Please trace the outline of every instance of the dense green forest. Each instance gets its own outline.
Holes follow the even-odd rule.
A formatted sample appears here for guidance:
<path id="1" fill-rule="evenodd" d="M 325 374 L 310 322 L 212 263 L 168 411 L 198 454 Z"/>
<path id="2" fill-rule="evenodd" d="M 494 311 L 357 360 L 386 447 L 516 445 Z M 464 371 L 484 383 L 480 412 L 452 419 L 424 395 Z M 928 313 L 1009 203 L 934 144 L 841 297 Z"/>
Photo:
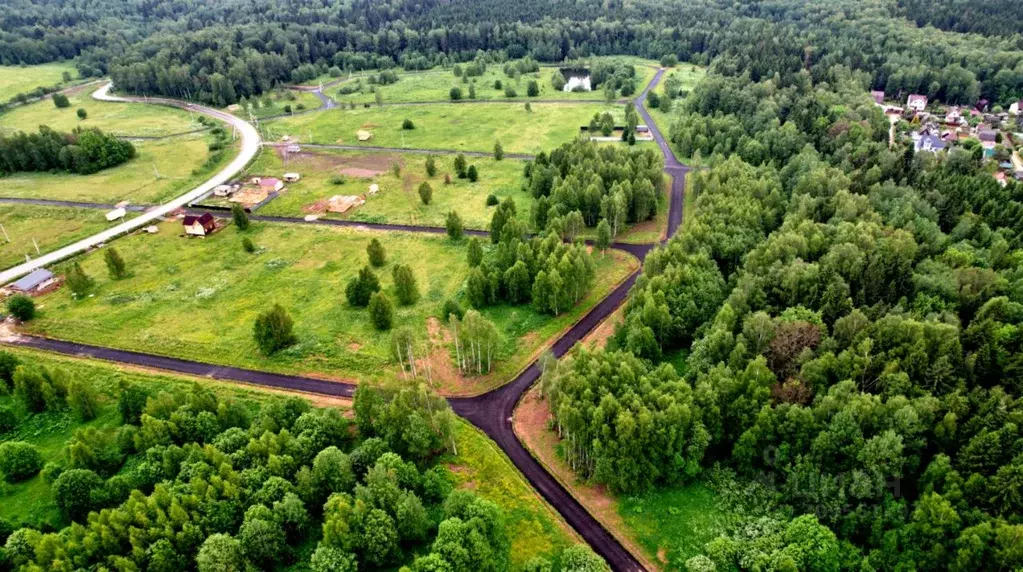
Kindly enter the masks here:
<path id="1" fill-rule="evenodd" d="M 83 77 L 109 74 L 123 91 L 191 98 L 223 105 L 264 91 L 279 83 L 311 79 L 335 66 L 343 71 L 400 66 L 414 70 L 473 59 L 482 50 L 496 62 L 528 55 L 544 63 L 597 54 L 630 54 L 656 59 L 672 52 L 681 60 L 706 64 L 717 58 L 716 71 L 730 76 L 748 74 L 755 82 L 779 74 L 785 79 L 802 70 L 810 71 L 815 82 L 823 81 L 836 63 L 869 73 L 871 86 L 897 95 L 914 92 L 952 103 L 972 103 L 978 96 L 1003 104 L 1023 95 L 1023 49 L 1011 1 L 966 10 L 959 2 L 847 2 L 779 0 L 745 4 L 713 0 L 565 1 L 525 0 L 521 2 L 414 0 L 284 3 L 231 0 L 213 3 L 179 0 L 156 4 L 118 1 L 77 5 L 60 0 L 8 2 L 0 29 L 0 64 L 30 64 L 74 58 Z M 942 29 L 1003 35 L 990 37 L 946 32 Z M 938 28 L 917 28 L 917 22 Z"/>
<path id="2" fill-rule="evenodd" d="M 710 156 L 708 170 L 689 173 L 695 203 L 681 232 L 647 258 L 607 351 L 578 350 L 546 373 L 543 381 L 570 464 L 582 475 L 624 493 L 689 482 L 714 468 L 732 470 L 740 483 L 759 483 L 777 509 L 749 515 L 684 565 L 690 570 L 773 569 L 840 570 L 946 570 L 1014 569 L 1023 565 L 1017 539 L 1023 532 L 1023 441 L 1018 428 L 1023 409 L 1023 236 L 1019 221 L 1023 187 L 1013 181 L 1001 187 L 977 151 L 958 145 L 938 155 L 888 143 L 887 122 L 867 96 L 871 75 L 835 65 L 817 81 L 809 70 L 787 76 L 711 75 L 679 103 L 682 108 L 669 133 L 680 154 Z"/>
<path id="3" fill-rule="evenodd" d="M 20 172 L 39 172 L 62 171 L 85 175 L 125 163 L 136 156 L 136 150 L 132 143 L 104 133 L 98 129 L 77 128 L 71 133 L 59 133 L 46 126 L 40 126 L 38 133 L 27 133 L 19 131 L 11 135 L 0 134 L 0 176 Z"/>

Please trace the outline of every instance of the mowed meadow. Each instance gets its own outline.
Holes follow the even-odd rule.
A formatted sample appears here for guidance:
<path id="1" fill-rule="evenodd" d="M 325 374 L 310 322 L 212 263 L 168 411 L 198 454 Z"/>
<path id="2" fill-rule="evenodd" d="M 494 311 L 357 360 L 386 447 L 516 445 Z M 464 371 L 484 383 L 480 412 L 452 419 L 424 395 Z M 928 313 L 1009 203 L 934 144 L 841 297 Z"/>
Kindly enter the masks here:
<path id="1" fill-rule="evenodd" d="M 579 135 L 581 126 L 587 126 L 595 113 L 611 112 L 620 121 L 624 114 L 624 106 L 599 103 L 579 104 L 530 103 L 531 111 L 525 108 L 526 101 L 516 103 L 396 105 L 333 109 L 278 119 L 260 124 L 265 140 L 278 140 L 286 135 L 303 143 L 330 144 L 492 152 L 496 141 L 500 141 L 506 153 L 523 153 L 530 154 L 551 149 Z M 372 139 L 359 142 L 356 133 L 360 130 L 370 131 Z M 402 129 L 404 119 L 412 120 L 415 129 Z"/>
<path id="2" fill-rule="evenodd" d="M 455 351 L 440 328 L 441 306 L 448 297 L 457 299 L 468 272 L 465 241 L 452 241 L 444 236 L 394 232 L 383 233 L 322 226 L 257 223 L 244 234 L 231 227 L 205 239 L 182 239 L 179 221 L 162 224 L 158 235 L 138 234 L 118 241 L 114 246 L 127 262 L 129 277 L 116 282 L 108 278 L 101 251 L 77 259 L 97 283 L 91 296 L 75 301 L 66 288 L 38 299 L 39 317 L 24 326 L 27 332 L 87 343 L 229 365 L 348 380 L 393 378 L 399 370 L 392 356 L 391 333 L 375 330 L 365 309 L 352 307 L 345 301 L 344 286 L 367 262 L 366 246 L 376 237 L 387 251 L 387 264 L 375 270 L 386 293 L 394 300 L 391 270 L 398 263 L 412 267 L 422 299 L 410 307 L 395 306 L 395 327 L 410 326 L 422 340 L 432 339 L 441 347 L 438 366 L 450 366 Z M 482 313 L 494 321 L 503 336 L 494 373 L 482 378 L 444 380 L 447 392 L 470 393 L 505 383 L 555 334 L 576 320 L 638 266 L 634 259 L 618 252 L 597 257 L 597 277 L 591 294 L 572 310 L 557 317 L 536 313 L 530 305 L 489 307 Z M 262 356 L 252 338 L 254 318 L 276 304 L 282 305 L 293 318 L 299 343 L 271 357 Z M 243 251 L 242 233 L 257 245 L 255 254 Z"/>

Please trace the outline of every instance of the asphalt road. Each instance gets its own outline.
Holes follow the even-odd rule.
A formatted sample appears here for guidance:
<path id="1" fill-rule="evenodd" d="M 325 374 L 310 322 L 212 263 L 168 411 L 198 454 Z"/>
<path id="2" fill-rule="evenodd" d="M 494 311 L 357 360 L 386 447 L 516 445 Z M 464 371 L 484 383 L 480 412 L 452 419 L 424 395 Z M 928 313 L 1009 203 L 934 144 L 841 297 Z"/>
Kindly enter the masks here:
<path id="1" fill-rule="evenodd" d="M 448 399 L 454 411 L 481 429 L 496 442 L 531 484 L 600 555 L 604 557 L 614 570 L 629 572 L 643 570 L 643 566 L 593 517 L 571 495 L 563 486 L 535 460 L 515 436 L 512 426 L 512 414 L 521 397 L 536 381 L 541 373 L 535 361 L 507 385 L 480 396 Z M 353 385 L 325 380 L 229 367 L 30 336 L 23 336 L 8 343 L 73 355 L 78 355 L 194 375 L 335 396 L 351 396 L 354 391 Z M 637 108 L 664 154 L 665 172 L 673 177 L 667 235 L 672 237 L 681 225 L 687 167 L 679 162 L 643 105 L 649 90 L 657 85 L 664 74 L 660 69 L 651 82 L 636 99 Z M 625 301 L 638 275 L 638 270 L 615 289 L 554 343 L 552 349 L 555 356 L 562 356 Z M 252 219 L 279 222 L 358 226 L 388 230 L 441 233 L 441 228 L 359 223 L 348 221 L 306 221 L 302 219 L 253 215 Z M 651 245 L 613 245 L 642 259 L 651 250 Z M 470 231 L 470 234 L 487 234 L 482 231 Z"/>
<path id="2" fill-rule="evenodd" d="M 219 185 L 227 182 L 245 167 L 260 149 L 260 137 L 255 128 L 247 122 L 230 114 L 196 104 L 161 98 L 125 97 L 109 95 L 110 83 L 106 83 L 93 94 L 94 98 L 103 101 L 152 103 L 171 106 L 201 113 L 232 125 L 242 138 L 241 150 L 234 160 L 201 185 L 170 201 L 154 208 L 136 217 L 111 227 L 101 232 L 8 269 L 0 272 L 0 284 L 5 284 L 25 275 L 38 268 L 46 266 L 100 245 L 114 238 L 147 225 L 178 208 L 185 206 Z"/>

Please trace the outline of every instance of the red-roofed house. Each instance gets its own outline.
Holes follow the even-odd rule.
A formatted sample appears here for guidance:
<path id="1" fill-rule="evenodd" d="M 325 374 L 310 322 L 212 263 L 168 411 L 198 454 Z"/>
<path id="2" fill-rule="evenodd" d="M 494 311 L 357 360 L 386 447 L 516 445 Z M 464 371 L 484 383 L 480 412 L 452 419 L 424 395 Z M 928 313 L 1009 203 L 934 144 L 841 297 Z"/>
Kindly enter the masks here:
<path id="1" fill-rule="evenodd" d="M 208 212 L 201 215 L 187 215 L 184 219 L 183 224 L 186 234 L 196 236 L 205 236 L 213 232 L 216 227 L 216 223 L 214 217 Z"/>

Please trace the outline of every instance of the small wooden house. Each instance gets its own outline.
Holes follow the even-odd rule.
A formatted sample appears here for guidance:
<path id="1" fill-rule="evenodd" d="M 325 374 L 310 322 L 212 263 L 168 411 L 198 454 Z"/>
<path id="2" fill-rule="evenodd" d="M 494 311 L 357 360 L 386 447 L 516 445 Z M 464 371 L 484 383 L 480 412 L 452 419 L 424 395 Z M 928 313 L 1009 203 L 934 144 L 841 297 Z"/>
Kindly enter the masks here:
<path id="1" fill-rule="evenodd" d="M 56 283 L 57 279 L 53 273 L 48 270 L 40 268 L 35 270 L 17 281 L 8 287 L 8 290 L 13 293 L 28 295 L 35 295 L 41 293 Z"/>
<path id="2" fill-rule="evenodd" d="M 213 232 L 216 228 L 216 223 L 214 217 L 209 213 L 205 213 L 201 215 L 188 215 L 184 218 L 183 225 L 186 234 L 194 236 L 205 236 Z"/>

